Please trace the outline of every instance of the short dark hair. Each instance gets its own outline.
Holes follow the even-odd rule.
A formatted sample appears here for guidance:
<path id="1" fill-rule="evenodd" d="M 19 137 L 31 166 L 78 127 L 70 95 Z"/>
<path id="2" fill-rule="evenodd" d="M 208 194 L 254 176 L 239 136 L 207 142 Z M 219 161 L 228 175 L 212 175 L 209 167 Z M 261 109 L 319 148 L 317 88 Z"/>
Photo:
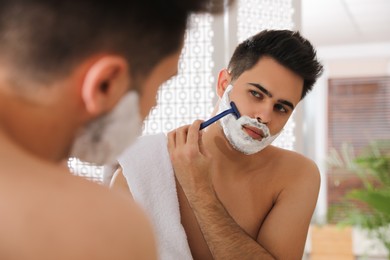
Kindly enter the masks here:
<path id="1" fill-rule="evenodd" d="M 267 56 L 272 58 L 298 75 L 302 77 L 304 81 L 301 97 L 302 100 L 312 88 L 316 81 L 323 71 L 323 67 L 316 57 L 316 51 L 311 43 L 307 39 L 303 38 L 298 31 L 282 30 L 264 30 L 242 42 L 236 48 L 228 65 L 228 70 L 232 77 L 232 82 L 236 79 L 244 72 L 250 69 L 259 61 L 261 57 Z"/>
<path id="2" fill-rule="evenodd" d="M 135 77 L 145 75 L 164 57 L 178 50 L 183 40 L 188 18 L 191 13 L 219 13 L 223 11 L 224 5 L 224 0 L 113 0 L 109 1 L 91 0 L 0 0 L 0 62 L 7 61 L 7 66 L 12 66 L 23 75 L 35 80 L 48 81 L 68 73 L 80 60 L 96 53 L 107 53 L 120 54 L 129 60 L 131 75 Z"/>

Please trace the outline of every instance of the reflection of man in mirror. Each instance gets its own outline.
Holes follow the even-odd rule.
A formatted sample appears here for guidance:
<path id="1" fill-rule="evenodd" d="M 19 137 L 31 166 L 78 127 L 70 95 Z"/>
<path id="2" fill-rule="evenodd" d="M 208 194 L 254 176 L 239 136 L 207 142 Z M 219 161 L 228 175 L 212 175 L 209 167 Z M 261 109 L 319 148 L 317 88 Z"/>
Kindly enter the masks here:
<path id="1" fill-rule="evenodd" d="M 320 177 L 318 169 L 314 162 L 295 152 L 286 150 L 270 145 L 282 130 L 298 104 L 312 88 L 317 79 L 322 74 L 322 66 L 318 61 L 313 46 L 297 32 L 286 30 L 266 30 L 257 34 L 238 45 L 227 67 L 219 73 L 216 89 L 219 99 L 213 114 L 230 109 L 230 100 L 235 103 L 241 115 L 238 119 L 230 114 L 199 132 L 200 120 L 170 132 L 167 138 L 164 134 L 142 137 L 135 145 L 139 147 L 144 145 L 148 160 L 140 160 L 137 167 L 131 166 L 130 161 L 137 156 L 142 157 L 138 150 L 128 149 L 119 159 L 123 175 L 119 171 L 113 183 L 115 189 L 128 185 L 135 200 L 143 203 L 145 193 L 156 193 L 164 197 L 163 181 L 154 188 L 145 184 L 150 190 L 143 192 L 134 175 L 147 175 L 146 179 L 161 178 L 176 178 L 179 219 L 185 231 L 192 257 L 198 259 L 301 259 L 311 218 L 316 204 L 320 183 Z M 152 218 L 163 218 L 164 209 L 161 205 L 162 213 L 149 213 Z M 163 173 L 165 163 L 170 165 L 172 173 Z M 160 167 L 153 168 L 153 161 L 159 162 Z"/>

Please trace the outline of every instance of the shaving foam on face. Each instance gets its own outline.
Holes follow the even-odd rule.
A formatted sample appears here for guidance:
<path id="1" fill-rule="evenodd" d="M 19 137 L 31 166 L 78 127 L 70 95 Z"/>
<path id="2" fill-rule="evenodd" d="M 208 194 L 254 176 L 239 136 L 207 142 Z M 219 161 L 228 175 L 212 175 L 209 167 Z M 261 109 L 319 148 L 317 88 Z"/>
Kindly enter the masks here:
<path id="1" fill-rule="evenodd" d="M 251 118 L 247 116 L 241 116 L 238 120 L 231 114 L 224 116 L 220 121 L 224 134 L 233 148 L 243 153 L 248 155 L 253 154 L 259 152 L 272 143 L 277 137 L 279 133 L 275 135 L 271 136 L 270 132 L 267 126 L 259 122 L 255 119 Z M 229 94 L 234 86 L 229 85 L 225 91 L 220 101 L 218 113 L 230 108 L 230 101 Z M 252 126 L 262 130 L 265 136 L 260 140 L 256 140 L 249 136 L 243 129 L 244 125 L 248 126 Z"/>

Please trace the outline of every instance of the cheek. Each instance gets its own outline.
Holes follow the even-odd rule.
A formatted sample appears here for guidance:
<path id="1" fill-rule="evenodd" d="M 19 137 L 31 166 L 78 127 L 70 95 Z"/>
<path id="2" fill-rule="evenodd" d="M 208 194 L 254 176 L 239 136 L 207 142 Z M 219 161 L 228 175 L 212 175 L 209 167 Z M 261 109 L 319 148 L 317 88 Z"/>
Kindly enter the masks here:
<path id="1" fill-rule="evenodd" d="M 243 115 L 248 115 L 249 110 L 250 112 L 250 107 L 248 103 L 248 100 L 245 100 L 245 97 L 240 93 L 236 93 L 234 87 L 233 89 L 229 94 L 229 100 L 234 102 L 237 107 L 238 111 Z"/>
<path id="2" fill-rule="evenodd" d="M 241 115 L 244 115 L 252 117 L 256 114 L 256 106 L 241 97 L 237 96 L 230 96 L 230 101 L 233 101 Z"/>

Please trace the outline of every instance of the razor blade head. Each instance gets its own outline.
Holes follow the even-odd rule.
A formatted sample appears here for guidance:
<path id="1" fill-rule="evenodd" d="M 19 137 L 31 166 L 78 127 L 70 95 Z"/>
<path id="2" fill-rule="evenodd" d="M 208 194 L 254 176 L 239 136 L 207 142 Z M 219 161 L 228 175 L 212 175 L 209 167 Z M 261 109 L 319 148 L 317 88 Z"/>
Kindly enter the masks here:
<path id="1" fill-rule="evenodd" d="M 237 119 L 241 117 L 240 113 L 237 108 L 234 102 L 232 101 L 231 100 L 230 104 L 234 115 Z"/>

